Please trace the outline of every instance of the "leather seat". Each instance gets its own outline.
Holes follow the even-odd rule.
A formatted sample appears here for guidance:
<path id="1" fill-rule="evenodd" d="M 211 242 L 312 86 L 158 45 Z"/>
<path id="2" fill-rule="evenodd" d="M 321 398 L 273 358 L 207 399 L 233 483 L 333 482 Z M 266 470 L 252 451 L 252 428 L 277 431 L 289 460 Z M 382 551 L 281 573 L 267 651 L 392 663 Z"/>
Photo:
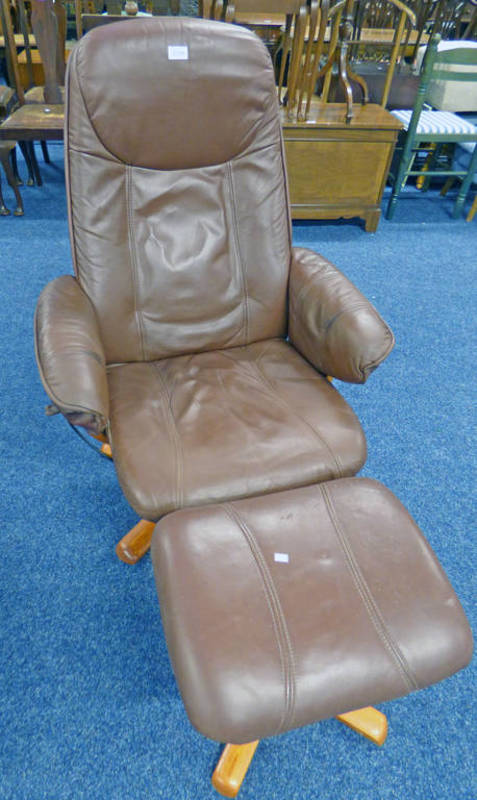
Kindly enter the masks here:
<path id="1" fill-rule="evenodd" d="M 355 474 L 365 462 L 366 444 L 358 419 L 325 376 L 363 383 L 394 345 L 391 331 L 360 292 L 326 259 L 306 249 L 292 247 L 283 147 L 273 68 L 266 48 L 252 33 L 240 27 L 194 19 L 157 18 L 97 28 L 80 41 L 70 56 L 67 79 L 66 172 L 74 275 L 57 278 L 42 291 L 36 314 L 36 346 L 40 373 L 49 396 L 71 422 L 109 439 L 119 480 L 129 502 L 142 517 L 155 521 L 168 512 L 184 506 L 257 495 Z"/>
<path id="2" fill-rule="evenodd" d="M 111 408 L 111 439 L 121 485 L 130 503 L 144 518 L 157 519 L 175 508 L 265 493 L 275 490 L 355 474 L 364 463 L 366 452 L 364 435 L 356 417 L 339 393 L 284 340 L 274 339 L 237 348 L 195 354 L 157 361 L 123 365 L 111 369 L 108 374 Z"/>

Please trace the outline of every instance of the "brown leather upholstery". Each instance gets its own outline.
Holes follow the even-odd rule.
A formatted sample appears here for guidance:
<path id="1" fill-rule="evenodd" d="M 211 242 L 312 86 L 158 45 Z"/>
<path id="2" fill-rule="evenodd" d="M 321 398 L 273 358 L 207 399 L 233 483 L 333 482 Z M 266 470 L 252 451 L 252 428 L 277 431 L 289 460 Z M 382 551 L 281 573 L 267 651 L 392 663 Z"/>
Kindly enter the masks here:
<path id="1" fill-rule="evenodd" d="M 405 508 L 383 485 L 369 479 L 353 478 L 237 502 L 179 511 L 164 518 L 155 528 L 152 552 L 161 610 L 171 660 L 188 715 L 195 726 L 210 738 L 239 744 L 275 734 L 355 709 L 401 696 L 442 679 L 465 666 L 472 655 L 472 638 L 465 614 L 435 556 Z"/>
<path id="2" fill-rule="evenodd" d="M 182 505 L 254 495 L 356 473 L 366 459 L 364 437 L 356 417 L 321 372 L 361 383 L 392 347 L 392 334 L 373 308 L 334 266 L 307 250 L 292 251 L 279 113 L 272 66 L 266 49 L 252 33 L 239 27 L 193 19 L 157 18 L 97 28 L 81 40 L 70 57 L 67 77 L 66 174 L 75 277 L 61 277 L 44 288 L 36 315 L 37 358 L 45 388 L 63 414 L 94 431 L 108 429 L 119 479 L 128 499 L 139 514 L 153 520 Z"/>
<path id="3" fill-rule="evenodd" d="M 355 414 L 330 383 L 307 364 L 288 343 L 279 338 L 237 348 L 194 354 L 158 361 L 121 365 L 110 370 L 108 376 L 111 401 L 112 445 L 119 479 L 129 502 L 146 519 L 155 519 L 176 508 L 258 494 L 356 473 L 364 462 L 366 455 L 365 439 Z"/>

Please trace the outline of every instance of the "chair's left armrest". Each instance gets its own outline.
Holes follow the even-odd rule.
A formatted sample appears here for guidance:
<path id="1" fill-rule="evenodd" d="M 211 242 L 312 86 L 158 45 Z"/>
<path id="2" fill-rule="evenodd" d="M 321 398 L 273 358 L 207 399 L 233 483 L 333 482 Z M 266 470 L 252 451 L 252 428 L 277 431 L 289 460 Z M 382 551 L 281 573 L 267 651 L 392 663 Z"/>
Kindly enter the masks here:
<path id="1" fill-rule="evenodd" d="M 351 383 L 364 383 L 369 375 L 388 355 L 394 344 L 393 334 L 372 305 L 350 281 L 326 259 L 312 251 L 302 248 L 293 248 L 289 292 L 289 339 L 295 348 L 322 373 Z"/>
<path id="2" fill-rule="evenodd" d="M 95 310 L 89 299 L 73 276 L 65 275 L 50 282 L 43 290 L 38 301 L 35 316 L 35 345 L 38 367 L 45 390 L 57 408 L 73 424 L 83 426 L 93 433 L 102 433 L 106 427 L 109 414 L 109 393 L 107 381 L 105 357 Z"/>

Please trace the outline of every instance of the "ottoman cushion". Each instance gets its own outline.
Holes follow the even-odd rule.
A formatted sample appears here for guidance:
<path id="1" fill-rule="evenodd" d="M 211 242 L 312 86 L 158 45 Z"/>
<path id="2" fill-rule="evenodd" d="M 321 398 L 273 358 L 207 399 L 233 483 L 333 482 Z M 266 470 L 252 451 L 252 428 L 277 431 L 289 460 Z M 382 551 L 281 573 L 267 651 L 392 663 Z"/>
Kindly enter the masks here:
<path id="1" fill-rule="evenodd" d="M 266 737 L 350 710 L 388 700 L 437 681 L 464 667 L 471 657 L 472 640 L 467 620 L 456 596 L 427 542 L 403 506 L 385 486 L 365 478 L 345 478 L 307 487 L 234 502 L 177 511 L 162 519 L 155 528 L 152 551 L 163 622 L 173 669 L 191 722 L 205 735 L 216 740 L 238 744 Z"/>

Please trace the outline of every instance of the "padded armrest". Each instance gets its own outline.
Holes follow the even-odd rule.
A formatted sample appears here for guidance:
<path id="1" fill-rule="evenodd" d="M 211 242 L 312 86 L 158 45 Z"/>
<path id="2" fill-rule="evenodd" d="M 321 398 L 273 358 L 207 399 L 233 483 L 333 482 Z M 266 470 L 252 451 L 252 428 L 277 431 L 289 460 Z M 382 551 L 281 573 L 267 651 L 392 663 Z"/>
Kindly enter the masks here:
<path id="1" fill-rule="evenodd" d="M 303 248 L 293 248 L 289 296 L 290 307 L 289 316 L 289 338 L 294 347 L 322 373 L 351 383 L 364 383 L 369 375 L 388 355 L 394 344 L 393 334 L 374 308 L 352 283 L 327 260 L 314 252 Z"/>
<path id="2" fill-rule="evenodd" d="M 48 284 L 40 295 L 35 314 L 35 341 L 36 355 L 41 378 L 46 392 L 60 411 L 74 424 L 83 426 L 93 433 L 100 433 L 105 429 L 109 413 L 109 399 L 104 350 L 101 342 L 96 313 L 90 301 L 73 276 L 61 276 Z"/>

